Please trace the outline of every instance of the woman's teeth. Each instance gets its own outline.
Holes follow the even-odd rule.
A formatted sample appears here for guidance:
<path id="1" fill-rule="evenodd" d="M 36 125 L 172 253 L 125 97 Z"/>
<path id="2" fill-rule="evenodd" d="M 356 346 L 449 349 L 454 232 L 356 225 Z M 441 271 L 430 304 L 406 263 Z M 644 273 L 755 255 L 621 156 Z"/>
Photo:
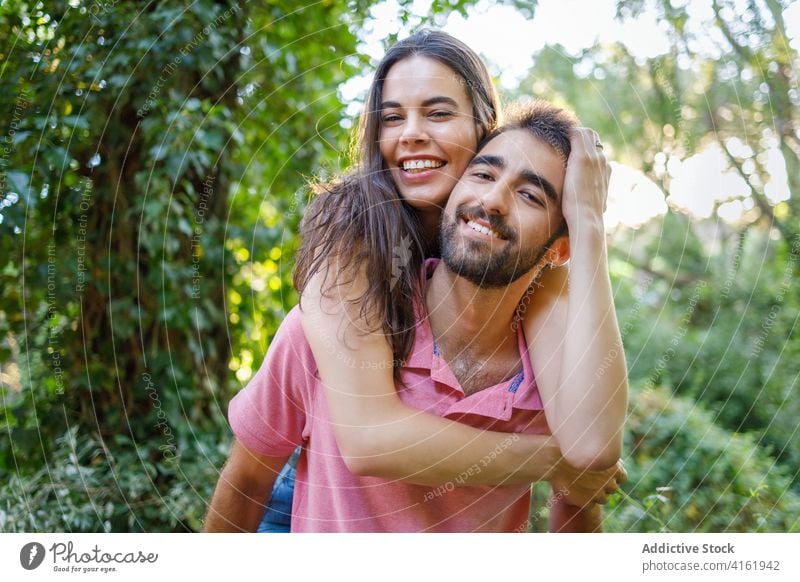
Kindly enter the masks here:
<path id="1" fill-rule="evenodd" d="M 407 160 L 402 163 L 402 169 L 407 172 L 414 173 L 418 173 L 430 169 L 440 168 L 445 165 L 444 162 L 436 160 L 424 159 L 426 160 Z"/>
<path id="2" fill-rule="evenodd" d="M 470 220 L 471 221 L 467 221 L 467 225 L 474 230 L 483 234 L 491 236 L 495 238 L 501 238 L 499 234 L 492 230 L 486 227 L 475 222 Z"/>

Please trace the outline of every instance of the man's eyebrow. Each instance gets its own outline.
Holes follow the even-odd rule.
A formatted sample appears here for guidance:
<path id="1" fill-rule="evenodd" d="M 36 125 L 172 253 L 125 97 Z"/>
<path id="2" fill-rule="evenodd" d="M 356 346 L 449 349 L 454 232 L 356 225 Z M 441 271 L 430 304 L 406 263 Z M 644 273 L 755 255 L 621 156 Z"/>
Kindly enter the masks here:
<path id="1" fill-rule="evenodd" d="M 542 176 L 530 170 L 523 170 L 520 175 L 524 181 L 541 188 L 545 192 L 546 196 L 554 202 L 558 202 L 558 196 L 556 190 L 550 182 Z M 471 167 L 477 165 L 486 165 L 494 167 L 498 169 L 504 169 L 506 165 L 505 161 L 502 157 L 493 155 L 486 155 L 478 154 L 472 160 L 469 165 Z"/>
<path id="2" fill-rule="evenodd" d="M 496 168 L 501 169 L 505 168 L 506 164 L 503 158 L 499 156 L 489 155 L 484 155 L 478 154 L 473 158 L 469 164 L 469 166 L 480 165 L 488 165 Z"/>
<path id="3" fill-rule="evenodd" d="M 558 202 L 558 196 L 556 191 L 552 184 L 544 177 L 532 171 L 522 171 L 522 177 L 525 181 L 542 188 L 547 196 L 549 198 L 554 202 Z"/>
<path id="4" fill-rule="evenodd" d="M 423 107 L 428 107 L 432 105 L 443 104 L 449 105 L 456 108 L 458 107 L 458 103 L 452 98 L 445 96 L 434 96 L 423 101 L 421 105 Z M 402 108 L 402 106 L 399 102 L 393 101 L 383 101 L 380 106 L 381 109 L 396 108 Z"/>

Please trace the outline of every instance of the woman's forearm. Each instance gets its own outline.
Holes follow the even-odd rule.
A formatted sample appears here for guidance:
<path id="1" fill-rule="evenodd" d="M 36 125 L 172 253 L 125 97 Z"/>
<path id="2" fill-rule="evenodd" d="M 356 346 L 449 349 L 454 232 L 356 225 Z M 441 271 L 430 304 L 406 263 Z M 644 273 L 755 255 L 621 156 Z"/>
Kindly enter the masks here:
<path id="1" fill-rule="evenodd" d="M 372 378 L 373 396 L 365 397 L 365 387 L 356 388 L 358 396 L 350 392 L 355 384 L 371 380 L 362 376 L 356 380 L 345 371 L 328 368 L 329 359 L 324 357 L 320 377 L 334 376 L 334 381 L 330 384 L 323 381 L 339 449 L 351 471 L 362 476 L 373 476 L 431 486 L 452 483 L 456 485 L 506 485 L 547 481 L 562 492 L 564 502 L 581 507 L 614 491 L 625 478 L 621 463 L 603 470 L 588 470 L 571 465 L 563 456 L 554 436 L 485 431 L 413 408 L 403 403 L 395 393 L 377 394 L 392 378 Z"/>
<path id="2" fill-rule="evenodd" d="M 542 280 L 542 286 L 535 291 L 523 321 L 525 333 L 549 425 L 567 461 L 576 467 L 596 470 L 612 466 L 621 454 L 622 432 L 627 404 L 627 372 L 608 273 L 604 234 L 601 225 L 591 225 L 587 222 L 570 234 L 571 260 L 569 269 L 562 268 L 546 273 Z"/>
<path id="3" fill-rule="evenodd" d="M 609 276 L 603 215 L 611 170 L 596 132 L 588 128 L 576 128 L 570 135 L 570 150 L 562 195 L 562 211 L 569 233 L 569 284 L 560 286 L 557 300 L 542 303 L 553 303 L 556 320 L 564 323 L 560 338 L 551 334 L 550 339 L 560 348 L 544 347 L 545 356 L 531 354 L 536 359 L 541 359 L 549 370 L 536 368 L 538 381 L 541 371 L 545 377 L 540 385 L 549 425 L 567 460 L 578 467 L 596 469 L 613 465 L 621 455 L 622 435 L 627 403 L 627 372 L 619 329 L 617 324 Z M 549 334 L 541 319 L 531 323 Z"/>
<path id="4" fill-rule="evenodd" d="M 337 437 L 348 465 L 355 474 L 375 476 L 431 486 L 452 483 L 459 485 L 508 485 L 548 480 L 564 461 L 554 438 L 546 435 L 530 435 L 485 431 L 409 407 L 398 400 L 394 403 L 371 407 L 372 413 L 363 417 L 360 426 L 339 427 Z"/>
<path id="5" fill-rule="evenodd" d="M 627 404 L 627 368 L 619 329 L 616 317 L 608 269 L 605 236 L 601 222 L 587 222 L 571 237 L 572 261 L 569 277 L 569 301 L 560 379 L 556 402 L 557 425 L 550 427 L 567 437 L 559 440 L 567 458 L 577 466 L 598 470 L 611 465 L 621 456 L 623 429 Z M 572 447 L 576 448 L 577 454 L 566 453 Z"/>

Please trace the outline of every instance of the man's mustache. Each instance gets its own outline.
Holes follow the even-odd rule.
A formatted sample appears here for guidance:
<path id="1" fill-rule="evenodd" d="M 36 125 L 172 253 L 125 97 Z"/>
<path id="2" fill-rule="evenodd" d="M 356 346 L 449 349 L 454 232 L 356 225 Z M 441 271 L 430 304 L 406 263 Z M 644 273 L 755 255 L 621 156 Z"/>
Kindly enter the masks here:
<path id="1" fill-rule="evenodd" d="M 485 211 L 483 207 L 478 205 L 478 206 L 469 207 L 461 206 L 456 209 L 455 214 L 456 220 L 480 219 L 489 223 L 491 229 L 510 242 L 516 242 L 517 238 L 516 231 L 510 226 L 498 215 L 488 215 Z"/>

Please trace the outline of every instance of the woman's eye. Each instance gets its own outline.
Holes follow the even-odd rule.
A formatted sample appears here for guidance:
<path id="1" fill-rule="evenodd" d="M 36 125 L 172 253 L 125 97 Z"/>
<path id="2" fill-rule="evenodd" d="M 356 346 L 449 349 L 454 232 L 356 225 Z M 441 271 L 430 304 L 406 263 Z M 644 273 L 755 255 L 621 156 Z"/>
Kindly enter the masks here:
<path id="1" fill-rule="evenodd" d="M 385 114 L 382 118 L 382 122 L 387 123 L 398 121 L 402 119 L 398 114 Z"/>
<path id="2" fill-rule="evenodd" d="M 435 111 L 430 114 L 430 116 L 434 118 L 439 119 L 449 118 L 453 116 L 453 113 L 448 111 Z"/>

